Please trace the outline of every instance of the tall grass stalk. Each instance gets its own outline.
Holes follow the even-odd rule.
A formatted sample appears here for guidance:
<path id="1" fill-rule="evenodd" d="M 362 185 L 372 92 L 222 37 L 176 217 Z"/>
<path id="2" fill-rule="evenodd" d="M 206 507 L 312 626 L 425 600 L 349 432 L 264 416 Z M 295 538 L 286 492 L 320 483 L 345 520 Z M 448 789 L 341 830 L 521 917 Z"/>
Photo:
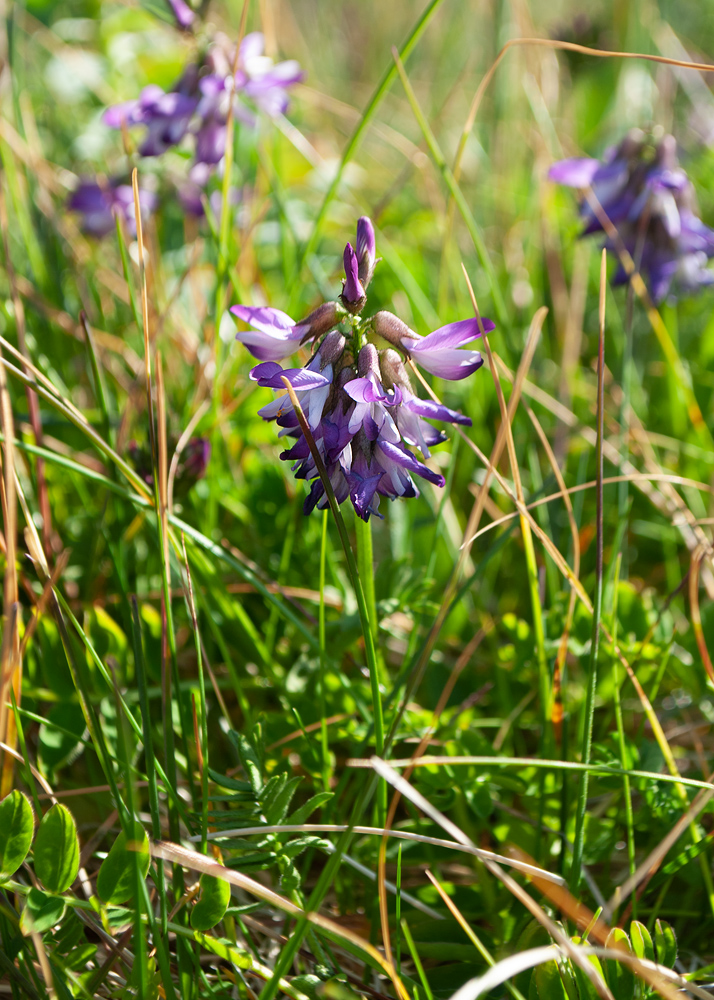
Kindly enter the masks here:
<path id="1" fill-rule="evenodd" d="M 585 767 L 581 775 L 579 786 L 570 881 L 572 892 L 577 893 L 582 873 L 582 862 L 585 838 L 585 822 L 589 776 L 588 766 L 590 762 L 597 681 L 597 664 L 599 649 L 603 585 L 603 439 L 604 413 L 604 354 L 606 283 L 606 249 L 601 255 L 598 354 L 597 416 L 596 471 L 597 482 L 596 507 L 596 562 L 590 658 L 589 657 L 581 750 L 581 762 Z"/>

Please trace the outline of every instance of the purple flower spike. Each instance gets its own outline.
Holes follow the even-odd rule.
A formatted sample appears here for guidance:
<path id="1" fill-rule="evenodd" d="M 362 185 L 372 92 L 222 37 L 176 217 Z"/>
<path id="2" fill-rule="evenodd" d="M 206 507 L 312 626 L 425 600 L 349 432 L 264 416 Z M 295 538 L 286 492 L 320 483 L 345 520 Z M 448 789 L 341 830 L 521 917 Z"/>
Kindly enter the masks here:
<path id="1" fill-rule="evenodd" d="M 192 25 L 195 19 L 195 13 L 184 0 L 167 0 L 170 6 L 179 27 L 185 30 L 189 29 Z"/>
<path id="2" fill-rule="evenodd" d="M 365 298 L 365 292 L 359 277 L 359 266 L 357 255 L 349 242 L 344 249 L 343 259 L 344 267 L 346 277 L 343 288 L 342 299 L 346 306 L 353 309 L 363 303 Z"/>
<path id="3" fill-rule="evenodd" d="M 363 288 L 367 288 L 371 280 L 376 262 L 376 249 L 374 228 L 368 216 L 363 216 L 358 220 L 357 227 L 356 252 L 358 263 L 358 276 Z"/>
<path id="4" fill-rule="evenodd" d="M 429 421 L 471 425 L 469 418 L 441 404 L 420 398 L 412 391 L 403 355 L 413 353 L 427 370 L 451 379 L 463 378 L 482 364 L 479 352 L 460 349 L 495 326 L 490 320 L 466 320 L 448 325 L 421 338 L 393 314 L 383 311 L 364 321 L 359 316 L 366 303 L 365 287 L 375 263 L 374 230 L 365 216 L 357 224 L 357 254 L 349 243 L 344 251 L 345 280 L 340 302 L 324 303 L 298 323 L 276 309 L 235 306 L 231 311 L 253 327 L 249 332 L 237 335 L 263 363 L 254 367 L 249 376 L 261 386 L 280 391 L 286 379 L 293 388 L 312 435 L 305 435 L 289 394 L 283 394 L 259 410 L 260 417 L 278 422 L 280 437 L 290 439 L 279 458 L 292 463 L 294 477 L 312 483 L 302 510 L 326 509 L 328 501 L 318 467 L 322 462 L 339 505 L 350 499 L 357 516 L 366 521 L 373 515 L 379 517 L 379 500 L 419 497 L 414 475 L 442 488 L 445 478 L 422 461 L 430 457 L 430 448 L 446 440 L 446 435 Z M 304 368 L 283 368 L 277 361 L 291 352 L 297 340 L 314 342 L 312 358 Z M 380 350 L 369 338 L 371 332 L 398 347 Z M 702 236 L 692 227 L 693 244 Z"/>
<path id="5" fill-rule="evenodd" d="M 487 333 L 495 329 L 495 324 L 487 318 L 482 318 L 480 322 L 474 318 L 453 323 L 443 327 L 423 338 L 418 338 L 414 335 L 401 337 L 401 345 L 425 369 L 436 376 L 450 380 L 460 380 L 470 375 L 481 367 L 483 361 L 480 352 L 459 350 L 466 344 L 481 336 L 482 331 Z"/>
<path id="6" fill-rule="evenodd" d="M 573 187 L 584 188 L 589 187 L 610 223 L 617 229 L 619 240 L 639 263 L 639 267 L 647 282 L 652 299 L 657 304 L 667 296 L 676 297 L 677 292 L 691 292 L 714 282 L 714 275 L 704 267 L 706 259 L 714 256 L 714 231 L 707 228 L 695 214 L 693 186 L 678 164 L 676 142 L 670 134 L 657 139 L 632 129 L 618 146 L 606 152 L 603 162 L 591 159 L 570 159 L 554 164 L 549 171 L 550 180 Z M 581 206 L 580 214 L 585 224 L 583 235 L 601 232 L 604 228 L 599 216 L 586 200 Z M 616 284 L 630 280 L 621 266 L 614 279 Z M 609 238 L 605 245 L 611 250 L 616 248 Z"/>
<path id="7" fill-rule="evenodd" d="M 288 356 L 295 351 L 304 332 L 302 327 L 296 326 L 295 321 L 282 311 L 267 307 L 254 307 L 236 305 L 230 308 L 232 314 L 251 326 L 251 330 L 239 332 L 236 336 L 256 358 L 262 361 L 278 361 Z"/>

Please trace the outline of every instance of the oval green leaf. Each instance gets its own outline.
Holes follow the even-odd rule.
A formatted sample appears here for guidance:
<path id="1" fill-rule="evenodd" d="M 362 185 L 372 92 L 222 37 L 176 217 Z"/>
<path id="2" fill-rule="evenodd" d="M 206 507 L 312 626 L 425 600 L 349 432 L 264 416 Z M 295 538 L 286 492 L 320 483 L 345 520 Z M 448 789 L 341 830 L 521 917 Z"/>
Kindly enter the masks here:
<path id="1" fill-rule="evenodd" d="M 639 958 L 643 958 L 651 961 L 655 961 L 655 956 L 654 947 L 651 936 L 647 927 L 639 921 L 633 920 L 630 927 L 630 934 L 635 955 Z"/>
<path id="2" fill-rule="evenodd" d="M 34 830 L 34 816 L 31 804 L 24 794 L 15 789 L 0 802 L 0 883 L 13 875 L 25 859 L 31 846 Z"/>
<path id="3" fill-rule="evenodd" d="M 613 960 L 605 960 L 604 967 L 606 981 L 613 995 L 619 1000 L 633 1000 L 635 988 L 635 977 L 631 967 L 624 963 Z M 606 940 L 606 947 L 622 951 L 624 955 L 632 955 L 632 949 L 626 932 L 622 928 L 614 927 Z"/>
<path id="4" fill-rule="evenodd" d="M 200 897 L 192 909 L 191 918 L 191 925 L 193 929 L 200 931 L 206 931 L 217 925 L 223 917 L 229 905 L 231 894 L 230 883 L 218 878 L 204 873 L 200 879 Z"/>
<path id="5" fill-rule="evenodd" d="M 553 961 L 544 963 L 534 969 L 531 982 L 535 987 L 535 992 L 538 1000 L 568 1000 L 568 994 L 564 986 L 557 963 Z"/>
<path id="6" fill-rule="evenodd" d="M 40 823 L 35 840 L 34 851 L 35 875 L 49 892 L 60 893 L 66 891 L 75 879 L 79 868 L 79 844 L 75 825 L 72 815 L 66 807 L 58 803 L 51 807 Z"/>
<path id="7" fill-rule="evenodd" d="M 669 968 L 673 968 L 675 962 L 677 957 L 677 943 L 674 929 L 666 922 L 658 919 L 655 924 L 655 946 L 657 962 Z"/>
<path id="8" fill-rule="evenodd" d="M 65 910 L 65 900 L 60 896 L 50 895 L 34 887 L 28 893 L 20 924 L 22 932 L 27 935 L 33 932 L 42 933 L 48 930 L 60 922 Z"/>
<path id="9" fill-rule="evenodd" d="M 138 823 L 134 823 L 132 835 L 129 840 L 124 831 L 120 832 L 99 870 L 96 887 L 98 895 L 105 903 L 116 905 L 124 903 L 134 898 L 136 890 L 137 866 L 139 876 L 142 880 L 146 877 L 150 861 L 149 842 L 145 829 Z"/>

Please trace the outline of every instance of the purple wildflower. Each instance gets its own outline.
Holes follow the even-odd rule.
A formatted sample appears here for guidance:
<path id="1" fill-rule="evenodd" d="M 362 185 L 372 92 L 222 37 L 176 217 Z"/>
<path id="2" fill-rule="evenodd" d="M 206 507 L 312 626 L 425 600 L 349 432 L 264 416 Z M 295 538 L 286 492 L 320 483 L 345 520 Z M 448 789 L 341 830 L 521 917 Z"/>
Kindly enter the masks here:
<path id="1" fill-rule="evenodd" d="M 657 304 L 672 291 L 691 292 L 714 281 L 714 276 L 704 265 L 714 254 L 714 232 L 703 224 L 695 212 L 693 187 L 685 172 L 678 164 L 676 142 L 670 134 L 655 142 L 638 130 L 632 130 L 617 147 L 608 150 L 603 161 L 585 158 L 567 159 L 554 164 L 549 171 L 550 180 L 580 189 L 591 188 L 594 196 L 632 257 L 639 261 L 639 267 L 646 278 L 653 299 Z M 583 235 L 604 231 L 596 212 L 586 200 L 582 204 L 580 213 L 585 225 Z M 629 280 L 622 266 L 615 277 L 616 284 Z M 617 249 L 608 240 L 607 249 Z"/>
<path id="2" fill-rule="evenodd" d="M 439 403 L 420 399 L 414 392 L 403 360 L 411 356 L 427 369 L 445 378 L 461 379 L 482 365 L 479 352 L 459 349 L 494 327 L 490 320 L 466 320 L 449 325 L 421 338 L 396 317 L 384 311 L 364 320 L 360 315 L 366 302 L 363 280 L 368 284 L 376 262 L 373 227 L 365 216 L 358 223 L 357 254 L 348 243 L 344 255 L 346 279 L 340 301 L 324 303 L 298 324 L 277 309 L 236 306 L 231 311 L 254 328 L 237 336 L 262 361 L 249 374 L 259 385 L 282 393 L 258 412 L 266 420 L 275 420 L 291 444 L 280 456 L 291 463 L 296 478 L 312 482 L 304 507 L 306 515 L 316 507 L 324 509 L 328 502 L 313 454 L 299 422 L 289 395 L 284 392 L 284 377 L 294 389 L 339 504 L 350 500 L 358 516 L 367 521 L 371 515 L 379 516 L 379 498 L 418 497 L 414 476 L 442 487 L 444 479 L 409 450 L 417 447 L 425 459 L 430 457 L 430 449 L 447 438 L 430 420 L 469 425 L 471 419 Z M 283 369 L 277 362 L 308 340 L 317 346 L 306 367 Z M 367 339 L 370 333 L 386 338 L 394 346 L 381 350 Z"/>
<path id="3" fill-rule="evenodd" d="M 139 149 L 141 156 L 160 156 L 189 137 L 193 147 L 194 161 L 188 176 L 192 185 L 205 189 L 211 176 L 224 159 L 226 142 L 228 113 L 231 108 L 236 119 L 250 126 L 256 123 L 255 109 L 276 118 L 287 110 L 289 89 L 305 77 L 298 63 L 292 60 L 276 64 L 263 53 L 264 39 L 262 33 L 254 32 L 244 37 L 239 50 L 235 78 L 231 80 L 235 59 L 235 47 L 227 37 L 217 33 L 201 60 L 188 66 L 172 89 L 167 92 L 157 85 L 146 86 L 137 99 L 109 107 L 103 114 L 104 124 L 116 129 L 144 126 L 145 130 Z M 180 26 L 188 29 L 196 15 L 184 0 L 168 0 Z M 193 190 L 188 199 L 192 214 L 200 215 L 204 212 L 200 194 Z"/>
<path id="4" fill-rule="evenodd" d="M 123 219 L 132 235 L 136 235 L 136 226 L 134 206 L 133 190 L 130 184 L 120 183 L 117 179 L 101 180 L 82 180 L 68 199 L 67 206 L 69 210 L 78 213 L 81 217 L 81 228 L 86 234 L 96 237 L 102 237 L 115 228 L 115 215 Z M 139 198 L 143 218 L 155 210 L 158 200 L 155 193 L 140 188 Z"/>

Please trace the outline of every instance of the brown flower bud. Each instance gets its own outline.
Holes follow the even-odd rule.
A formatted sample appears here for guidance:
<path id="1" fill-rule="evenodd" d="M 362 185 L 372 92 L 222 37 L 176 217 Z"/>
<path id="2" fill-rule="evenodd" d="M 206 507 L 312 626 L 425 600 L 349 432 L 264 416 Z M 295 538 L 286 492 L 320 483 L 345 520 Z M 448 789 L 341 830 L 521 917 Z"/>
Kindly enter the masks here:
<path id="1" fill-rule="evenodd" d="M 392 349 L 387 349 L 379 352 L 379 361 L 382 381 L 385 387 L 389 389 L 396 385 L 411 391 L 411 387 L 408 375 L 402 359 L 398 353 Z"/>
<path id="2" fill-rule="evenodd" d="M 395 346 L 403 348 L 401 341 L 403 337 L 416 338 L 417 336 L 405 323 L 392 313 L 387 311 L 378 311 L 372 319 L 372 324 L 374 332 Z"/>
<path id="3" fill-rule="evenodd" d="M 358 370 L 360 377 L 367 377 L 368 374 L 373 373 L 378 379 L 380 378 L 379 357 L 376 347 L 372 344 L 368 342 L 360 351 L 358 357 Z"/>
<path id="4" fill-rule="evenodd" d="M 308 316 L 297 323 L 296 327 L 304 330 L 301 340 L 303 342 L 323 335 L 337 325 L 345 312 L 336 301 L 324 303 L 311 312 Z"/>

